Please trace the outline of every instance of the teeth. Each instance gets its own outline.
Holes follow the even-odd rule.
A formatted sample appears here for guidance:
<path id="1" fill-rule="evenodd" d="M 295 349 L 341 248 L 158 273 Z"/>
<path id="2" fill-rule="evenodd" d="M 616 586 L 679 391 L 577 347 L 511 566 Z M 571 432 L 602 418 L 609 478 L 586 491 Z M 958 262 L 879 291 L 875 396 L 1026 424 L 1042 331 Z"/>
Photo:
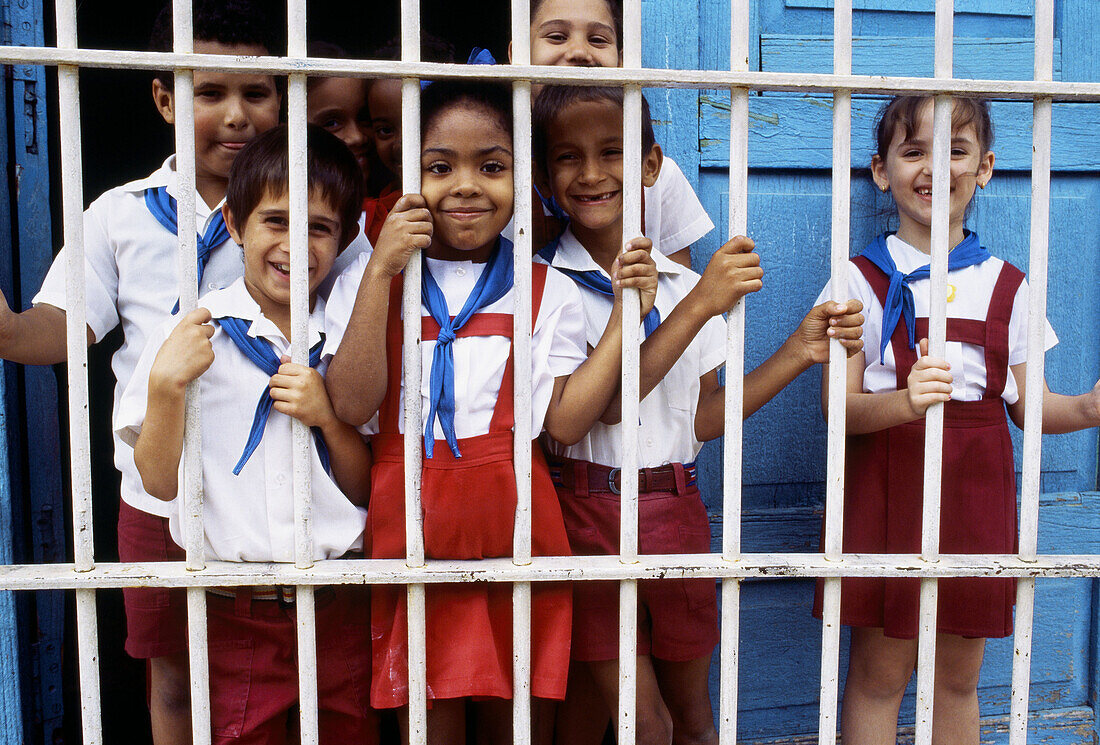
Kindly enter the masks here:
<path id="1" fill-rule="evenodd" d="M 613 196 L 615 192 L 602 193 L 604 194 L 585 196 L 579 196 L 578 200 L 583 202 L 598 201 L 609 199 Z"/>
<path id="2" fill-rule="evenodd" d="M 286 273 L 290 273 L 290 268 L 288 264 L 273 264 L 279 271 Z"/>
<path id="3" fill-rule="evenodd" d="M 917 193 L 923 195 L 930 195 L 932 194 L 932 190 L 930 189 L 917 189 Z"/>

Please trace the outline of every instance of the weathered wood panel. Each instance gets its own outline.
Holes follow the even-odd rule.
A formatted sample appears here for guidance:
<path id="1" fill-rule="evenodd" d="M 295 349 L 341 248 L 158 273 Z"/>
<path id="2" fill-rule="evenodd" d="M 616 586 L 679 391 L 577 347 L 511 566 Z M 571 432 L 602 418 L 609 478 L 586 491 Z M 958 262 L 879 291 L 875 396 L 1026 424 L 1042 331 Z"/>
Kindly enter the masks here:
<path id="1" fill-rule="evenodd" d="M 1006 15 L 1030 17 L 1034 11 L 1034 0 L 955 0 L 954 5 L 955 13 L 960 14 Z M 935 13 L 935 0 L 853 0 L 852 4 L 853 10 L 896 11 L 915 13 Z M 785 6 L 789 8 L 809 8 L 830 9 L 834 8 L 834 0 L 785 0 Z"/>

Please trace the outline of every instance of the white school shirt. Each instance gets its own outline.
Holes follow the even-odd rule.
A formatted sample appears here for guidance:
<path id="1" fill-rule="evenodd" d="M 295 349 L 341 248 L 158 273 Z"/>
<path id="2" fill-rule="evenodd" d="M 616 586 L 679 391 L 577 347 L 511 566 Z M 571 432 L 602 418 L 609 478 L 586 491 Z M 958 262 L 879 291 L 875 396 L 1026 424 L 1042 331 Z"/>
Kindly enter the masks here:
<path id="1" fill-rule="evenodd" d="M 703 443 L 695 438 L 695 417 L 698 406 L 701 376 L 723 365 L 725 361 L 726 328 L 720 316 L 708 320 L 664 378 L 640 404 L 641 425 L 639 467 L 655 467 L 675 462 L 687 463 L 694 461 Z M 598 422 L 580 442 L 569 446 L 550 440 L 550 450 L 560 456 L 610 466 L 619 466 L 622 461 L 622 433 L 620 424 L 608 425 Z M 699 275 L 659 253 L 653 253 L 659 274 L 655 305 L 664 320 L 700 279 Z M 613 298 L 581 288 L 588 345 L 594 347 L 604 332 L 613 307 Z M 596 270 L 607 276 L 568 229 L 561 238 L 553 266 L 582 271 Z"/>
<path id="2" fill-rule="evenodd" d="M 199 377 L 202 435 L 205 549 L 209 558 L 222 561 L 287 562 L 295 561 L 295 533 L 292 467 L 293 451 L 292 418 L 272 408 L 260 442 L 238 476 L 232 471 L 242 454 L 260 397 L 267 394 L 270 377 L 248 359 L 217 323 L 213 337 L 214 363 Z M 323 467 L 311 436 L 313 560 L 336 558 L 353 549 L 361 549 L 367 511 L 351 503 Z M 149 370 L 159 349 L 178 322 L 172 318 L 154 331 L 115 413 L 116 434 L 133 446 L 143 426 L 147 407 Z M 290 345 L 275 324 L 262 315 L 259 307 L 245 287 L 241 278 L 227 288 L 204 295 L 200 306 L 208 308 L 214 318 L 232 316 L 252 322 L 247 334 L 270 341 L 276 356 L 289 355 Z M 170 501 L 169 526 L 173 540 L 183 546 L 184 499 Z M 318 298 L 309 319 L 310 348 L 318 342 L 324 321 L 324 300 Z M 324 362 L 317 369 L 324 374 Z M 180 481 L 182 495 L 182 462 Z"/>
<path id="3" fill-rule="evenodd" d="M 863 332 L 865 363 L 863 386 L 866 393 L 877 393 L 897 390 L 896 366 L 891 343 L 885 348 L 884 361 L 880 362 L 879 348 L 882 335 L 883 308 L 866 278 L 854 265 L 849 265 L 849 296 L 863 302 L 865 322 Z M 948 296 L 953 296 L 947 305 L 948 316 L 953 318 L 985 320 L 993 291 L 1004 261 L 992 256 L 982 263 L 950 272 L 948 276 Z M 945 355 L 953 378 L 951 399 L 963 401 L 981 400 L 985 392 L 986 374 L 983 347 L 960 342 L 947 341 Z M 1008 328 L 1009 366 L 1026 362 L 1027 352 L 1028 284 L 1024 279 L 1015 295 Z M 929 263 L 931 257 L 893 235 L 886 238 L 887 248 L 899 271 L 907 274 Z M 930 312 L 930 278 L 911 282 L 916 317 L 927 317 Z M 1014 376 L 1009 369 L 1001 399 L 1013 405 L 1020 398 Z M 1046 350 L 1057 344 L 1057 335 L 1046 320 Z M 828 284 L 816 300 L 818 304 L 831 298 Z"/>
<path id="4" fill-rule="evenodd" d="M 327 277 L 322 281 L 317 290 L 317 295 L 323 298 L 328 298 L 337 278 L 356 262 L 360 255 L 365 254 L 369 257 L 373 247 L 364 231 L 366 212 L 361 212 L 358 221 L 358 230 L 352 241 L 337 257 Z"/>
<path id="5" fill-rule="evenodd" d="M 571 374 L 587 357 L 581 296 L 571 279 L 554 271 L 548 271 L 541 304 L 532 337 L 532 435 L 537 436 L 542 430 L 555 378 Z M 453 343 L 455 383 L 455 432 L 459 439 L 488 433 L 510 348 L 510 340 L 497 336 L 485 337 L 459 337 Z M 368 259 L 362 255 L 350 269 L 338 278 L 326 306 L 326 356 L 335 353 L 343 336 Z M 487 263 L 453 262 L 428 259 L 428 266 L 445 297 L 452 316 L 460 311 Z M 422 343 L 422 431 L 429 412 L 430 372 L 435 339 L 424 339 Z M 510 289 L 500 300 L 484 308 L 480 312 L 512 314 L 513 293 Z M 370 434 L 378 432 L 378 419 L 376 415 L 361 431 Z M 435 423 L 435 439 L 445 439 L 438 419 Z M 404 385 L 402 376 L 400 407 L 403 407 Z M 427 309 L 421 305 L 422 316 L 429 316 Z M 403 430 L 403 418 L 399 418 L 399 427 Z"/>
<path id="6" fill-rule="evenodd" d="M 112 359 L 112 369 L 117 381 L 114 393 L 115 411 L 148 337 L 170 314 L 178 299 L 177 236 L 165 229 L 145 206 L 144 190 L 164 185 L 171 196 L 179 199 L 174 155 L 149 176 L 106 191 L 84 212 L 84 235 L 87 323 L 97 342 L 121 322 L 124 342 Z M 133 451 L 116 435 L 114 439 L 116 468 L 121 472 L 121 498 L 133 507 L 159 516 L 168 516 L 166 504 L 145 493 L 133 463 Z M 244 272 L 241 251 L 230 239 L 211 252 L 199 293 L 227 286 Z M 61 248 L 32 303 L 68 309 L 65 293 L 66 249 Z M 196 229 L 201 235 L 221 207 L 210 208 L 195 192 Z"/>
<path id="7" fill-rule="evenodd" d="M 658 251 L 666 255 L 682 250 L 700 239 L 713 229 L 714 225 L 695 193 L 690 183 L 674 160 L 666 156 L 657 179 L 652 187 L 644 187 L 645 201 L 644 215 L 645 235 L 651 238 Z M 514 240 L 514 217 L 503 230 L 503 235 L 510 240 Z M 535 246 L 536 252 L 542 246 Z"/>

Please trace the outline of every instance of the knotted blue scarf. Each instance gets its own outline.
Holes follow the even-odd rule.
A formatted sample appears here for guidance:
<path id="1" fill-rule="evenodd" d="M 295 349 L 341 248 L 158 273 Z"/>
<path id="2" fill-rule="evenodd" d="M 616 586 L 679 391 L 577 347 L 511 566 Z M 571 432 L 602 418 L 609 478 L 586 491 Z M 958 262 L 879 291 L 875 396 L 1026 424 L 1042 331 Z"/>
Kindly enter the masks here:
<path id="1" fill-rule="evenodd" d="M 248 332 L 252 322 L 238 318 L 226 316 L 215 320 L 244 355 L 269 377 L 276 374 L 281 364 L 280 360 L 275 354 L 269 342 L 264 339 L 250 336 Z M 269 389 L 265 388 L 258 402 L 248 439 L 241 457 L 233 470 L 234 476 L 239 474 L 260 442 L 274 402 L 269 393 Z M 329 471 L 329 456 L 323 436 L 319 428 L 311 427 L 320 460 L 325 471 Z M 315 369 L 320 361 L 324 338 L 309 351 L 309 366 Z"/>
<path id="2" fill-rule="evenodd" d="M 476 312 L 502 298 L 513 286 L 513 244 L 502 236 L 496 249 L 459 313 L 452 320 L 447 304 L 446 298 L 431 273 L 426 258 L 422 254 L 422 303 L 440 327 L 434 350 L 429 379 L 430 407 L 424 431 L 425 457 L 432 458 L 434 453 L 434 422 L 438 416 L 446 440 L 454 456 L 460 457 L 454 423 L 455 412 L 453 343 L 457 333 Z"/>
<path id="3" fill-rule="evenodd" d="M 599 294 L 609 297 L 615 297 L 611 281 L 603 272 L 595 270 L 577 270 L 554 266 L 555 269 L 571 277 L 578 284 Z M 655 304 L 643 319 L 643 328 L 646 339 L 661 324 L 661 316 Z M 560 244 L 560 239 L 555 239 L 537 253 L 551 266 Z"/>
<path id="4" fill-rule="evenodd" d="M 913 295 L 909 286 L 910 282 L 930 278 L 930 263 L 922 266 L 908 274 L 901 274 L 887 248 L 886 235 L 879 235 L 861 253 L 889 277 L 890 282 L 885 301 L 880 344 L 880 364 L 884 364 L 884 352 L 900 320 L 904 319 L 908 336 L 909 349 L 915 348 L 915 309 Z M 950 251 L 948 259 L 948 272 L 979 264 L 990 258 L 989 252 L 981 246 L 976 233 L 967 231 L 963 240 Z"/>
<path id="5" fill-rule="evenodd" d="M 174 235 L 178 235 L 178 212 L 177 201 L 167 193 L 165 186 L 147 188 L 144 193 L 145 203 L 150 212 L 164 228 Z M 222 213 L 218 210 L 202 235 L 197 235 L 197 253 L 198 281 L 200 288 L 205 267 L 209 259 L 211 251 L 229 239 L 230 235 L 224 221 Z M 172 312 L 175 313 L 179 308 L 178 300 Z"/>

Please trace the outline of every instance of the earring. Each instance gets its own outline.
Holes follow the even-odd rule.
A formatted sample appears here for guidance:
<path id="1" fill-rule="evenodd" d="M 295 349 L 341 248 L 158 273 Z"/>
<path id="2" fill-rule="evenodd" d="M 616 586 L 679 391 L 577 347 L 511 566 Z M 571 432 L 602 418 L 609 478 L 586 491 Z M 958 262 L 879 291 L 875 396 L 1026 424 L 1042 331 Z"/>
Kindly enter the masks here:
<path id="1" fill-rule="evenodd" d="M 978 182 L 978 184 L 979 188 L 984 190 L 986 184 L 983 182 Z"/>
<path id="2" fill-rule="evenodd" d="M 881 193 L 885 193 L 888 191 L 889 187 L 888 185 L 884 185 L 880 186 Z"/>

